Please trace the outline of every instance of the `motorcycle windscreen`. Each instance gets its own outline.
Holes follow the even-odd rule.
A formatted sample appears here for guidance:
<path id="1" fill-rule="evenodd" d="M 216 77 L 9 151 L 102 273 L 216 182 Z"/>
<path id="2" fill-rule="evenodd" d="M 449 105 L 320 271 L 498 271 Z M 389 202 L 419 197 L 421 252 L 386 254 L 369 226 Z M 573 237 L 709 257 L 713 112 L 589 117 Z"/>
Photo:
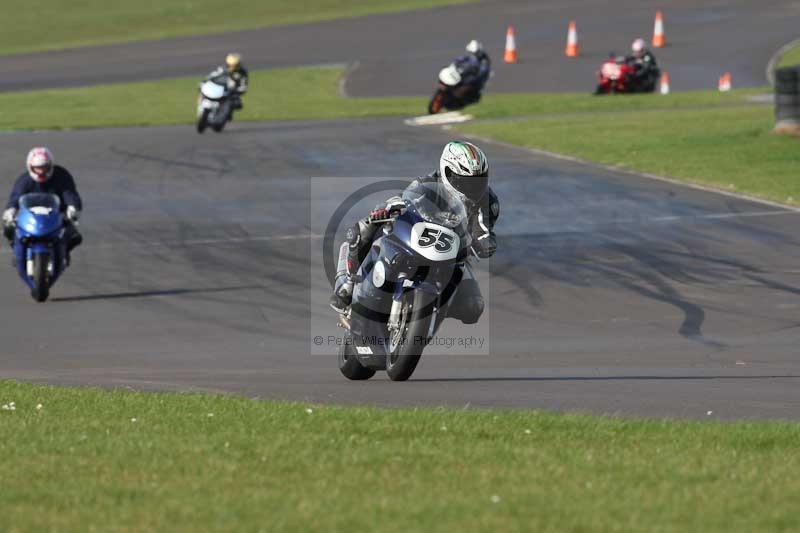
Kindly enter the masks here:
<path id="1" fill-rule="evenodd" d="M 19 201 L 20 207 L 20 212 L 17 219 L 17 225 L 24 231 L 31 235 L 38 236 L 43 236 L 48 235 L 58 230 L 63 224 L 63 219 L 61 213 L 61 203 L 58 196 L 46 193 L 30 193 L 22 196 Z"/>
<path id="2" fill-rule="evenodd" d="M 201 92 L 203 96 L 209 99 L 213 100 L 217 100 L 221 98 L 225 95 L 226 89 L 225 85 L 218 84 L 214 81 L 210 80 L 204 83 L 201 87 Z"/>
<path id="3" fill-rule="evenodd" d="M 49 214 L 52 212 L 59 212 L 61 207 L 61 203 L 57 195 L 46 193 L 29 193 L 21 197 L 19 201 L 20 207 L 22 209 L 28 210 L 36 214 Z"/>
<path id="4" fill-rule="evenodd" d="M 448 86 L 453 87 L 457 85 L 461 82 L 462 77 L 457 68 L 453 63 L 440 71 L 439 76 L 439 81 Z"/>
<path id="5" fill-rule="evenodd" d="M 449 188 L 440 181 L 430 182 L 416 181 L 403 192 L 402 199 L 406 205 L 414 209 L 425 221 L 455 230 L 460 227 L 466 225 L 467 219 L 466 207 L 461 199 Z"/>

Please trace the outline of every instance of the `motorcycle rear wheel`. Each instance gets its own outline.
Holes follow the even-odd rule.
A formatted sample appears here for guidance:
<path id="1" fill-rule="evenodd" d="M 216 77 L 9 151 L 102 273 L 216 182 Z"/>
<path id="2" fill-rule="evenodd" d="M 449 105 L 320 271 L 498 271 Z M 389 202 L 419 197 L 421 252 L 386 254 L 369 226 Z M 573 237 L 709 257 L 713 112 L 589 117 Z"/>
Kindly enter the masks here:
<path id="1" fill-rule="evenodd" d="M 423 290 L 406 293 L 401 311 L 399 338 L 397 345 L 390 345 L 387 356 L 386 365 L 387 374 L 392 381 L 405 381 L 412 375 L 418 364 L 425 346 L 421 339 L 427 341 L 430 323 L 434 316 L 429 312 L 430 307 L 429 296 Z"/>
<path id="2" fill-rule="evenodd" d="M 48 262 L 48 256 L 43 253 L 36 253 L 33 258 L 34 264 L 34 287 L 31 291 L 31 294 L 34 300 L 40 303 L 45 302 L 49 296 L 49 287 L 48 270 L 47 266 Z"/>

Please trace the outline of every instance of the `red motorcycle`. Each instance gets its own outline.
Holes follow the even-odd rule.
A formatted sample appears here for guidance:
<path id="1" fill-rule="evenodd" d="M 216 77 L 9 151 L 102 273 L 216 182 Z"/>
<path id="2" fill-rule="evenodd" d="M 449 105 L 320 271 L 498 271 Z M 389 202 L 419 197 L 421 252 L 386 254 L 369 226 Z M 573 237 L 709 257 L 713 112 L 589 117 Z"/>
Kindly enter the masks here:
<path id="1" fill-rule="evenodd" d="M 635 81 L 635 69 L 621 56 L 614 57 L 612 56 L 605 61 L 597 73 L 599 81 L 594 94 L 598 95 L 602 94 L 625 93 L 641 92 Z"/>

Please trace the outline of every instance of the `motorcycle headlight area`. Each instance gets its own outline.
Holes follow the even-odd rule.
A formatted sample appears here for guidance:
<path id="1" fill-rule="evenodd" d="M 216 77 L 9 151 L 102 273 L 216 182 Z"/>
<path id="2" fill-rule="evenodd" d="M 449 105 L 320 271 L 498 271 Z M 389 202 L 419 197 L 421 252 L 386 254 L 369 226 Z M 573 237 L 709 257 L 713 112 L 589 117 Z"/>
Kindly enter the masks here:
<path id="1" fill-rule="evenodd" d="M 386 275 L 384 263 L 378 259 L 373 268 L 372 275 L 372 279 L 373 285 L 377 288 L 381 288 L 384 284 L 386 279 Z"/>

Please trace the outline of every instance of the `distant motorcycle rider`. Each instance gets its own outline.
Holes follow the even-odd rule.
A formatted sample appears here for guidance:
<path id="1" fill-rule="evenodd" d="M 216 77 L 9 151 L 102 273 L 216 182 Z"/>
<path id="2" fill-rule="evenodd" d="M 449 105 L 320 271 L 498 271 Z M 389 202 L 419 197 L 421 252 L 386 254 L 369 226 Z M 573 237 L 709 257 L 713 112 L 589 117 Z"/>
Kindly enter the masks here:
<path id="1" fill-rule="evenodd" d="M 48 193 L 58 196 L 66 219 L 66 237 L 68 258 L 70 252 L 81 243 L 83 239 L 76 227 L 82 208 L 82 200 L 77 190 L 73 176 L 63 167 L 54 164 L 53 155 L 47 147 L 35 147 L 29 151 L 26 161 L 27 170 L 18 177 L 14 185 L 2 217 L 4 235 L 12 244 L 14 239 L 14 232 L 16 215 L 19 209 L 19 200 L 23 195 L 31 193 Z"/>
<path id="2" fill-rule="evenodd" d="M 408 189 L 413 189 L 423 183 L 439 182 L 464 202 L 468 215 L 468 228 L 472 237 L 472 247 L 480 258 L 489 258 L 496 252 L 497 242 L 493 228 L 499 216 L 499 200 L 488 184 L 488 162 L 482 150 L 469 142 L 452 141 L 445 146 L 440 158 L 439 169 L 425 177 L 418 178 L 409 185 Z M 356 273 L 369 251 L 378 229 L 406 207 L 399 195 L 387 199 L 385 207 L 376 208 L 347 231 L 345 239 L 339 250 L 339 269 L 330 303 L 331 307 L 342 314 L 351 303 Z M 451 306 L 450 316 L 468 324 L 476 323 L 483 312 L 484 302 L 479 286 L 472 273 L 470 265 L 466 263 L 465 271 Z"/>
<path id="3" fill-rule="evenodd" d="M 660 72 L 657 65 L 655 57 L 651 51 L 646 47 L 644 39 L 638 38 L 633 41 L 631 48 L 631 54 L 626 57 L 626 62 L 632 66 L 635 70 L 634 75 L 634 79 L 639 88 L 644 91 L 654 91 Z"/>
<path id="4" fill-rule="evenodd" d="M 232 91 L 234 96 L 232 101 L 234 109 L 242 109 L 243 107 L 241 96 L 245 94 L 248 88 L 248 83 L 249 79 L 247 70 L 243 65 L 241 61 L 241 55 L 238 53 L 229 53 L 225 59 L 225 64 L 218 67 L 207 76 L 206 80 L 215 79 L 225 75 L 228 79 L 228 88 Z"/>
<path id="5" fill-rule="evenodd" d="M 467 53 L 457 58 L 454 62 L 461 75 L 461 83 L 454 93 L 460 100 L 466 103 L 473 103 L 479 100 L 483 89 L 491 76 L 491 61 L 488 55 L 485 51 L 482 43 L 476 40 L 471 40 L 467 45 L 465 49 Z"/>

